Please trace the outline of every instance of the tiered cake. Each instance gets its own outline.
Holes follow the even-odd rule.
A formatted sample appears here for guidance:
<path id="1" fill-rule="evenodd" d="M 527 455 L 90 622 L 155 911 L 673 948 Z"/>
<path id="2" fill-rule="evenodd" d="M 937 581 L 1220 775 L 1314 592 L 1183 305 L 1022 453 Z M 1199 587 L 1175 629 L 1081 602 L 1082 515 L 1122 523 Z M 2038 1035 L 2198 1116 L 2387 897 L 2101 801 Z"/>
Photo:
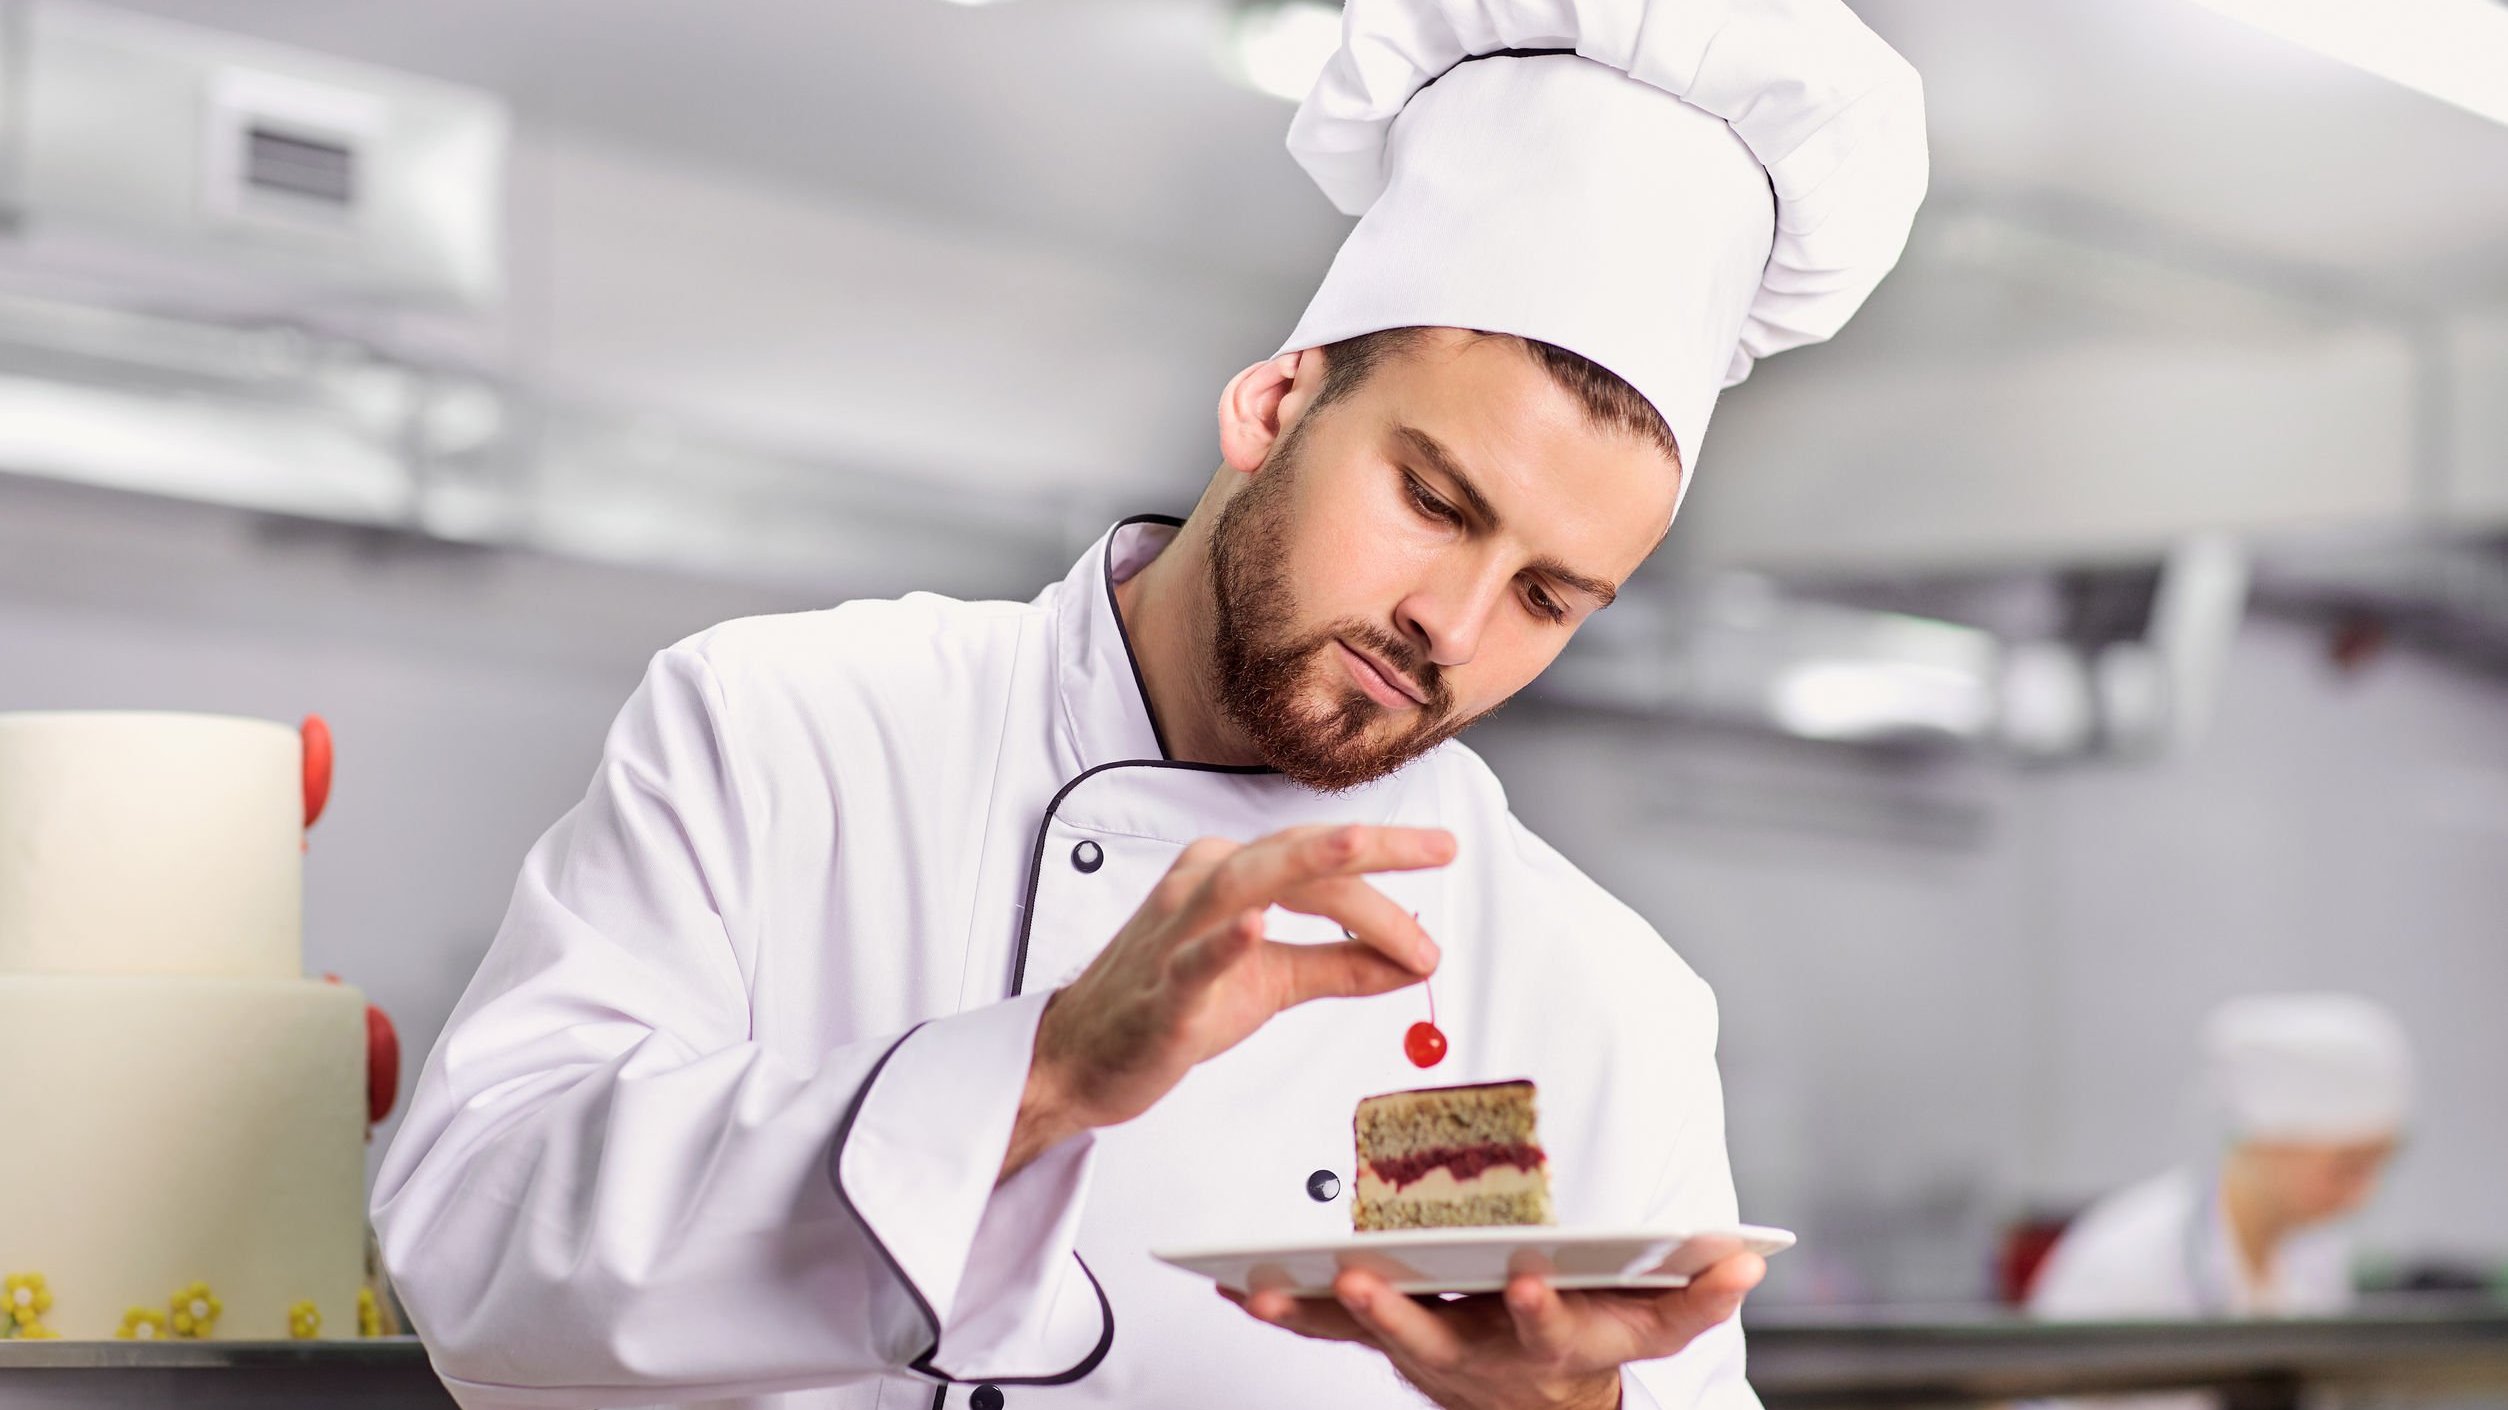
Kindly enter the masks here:
<path id="1" fill-rule="evenodd" d="M 363 1155 L 368 1113 L 366 1002 L 356 990 L 301 975 L 303 830 L 328 783 L 327 745 L 279 724 L 234 718 L 140 713 L 0 714 L 0 1280 L 0 1336 L 182 1336 L 253 1339 L 357 1335 L 364 1273 Z M 318 744 L 320 784 L 307 771 Z"/>

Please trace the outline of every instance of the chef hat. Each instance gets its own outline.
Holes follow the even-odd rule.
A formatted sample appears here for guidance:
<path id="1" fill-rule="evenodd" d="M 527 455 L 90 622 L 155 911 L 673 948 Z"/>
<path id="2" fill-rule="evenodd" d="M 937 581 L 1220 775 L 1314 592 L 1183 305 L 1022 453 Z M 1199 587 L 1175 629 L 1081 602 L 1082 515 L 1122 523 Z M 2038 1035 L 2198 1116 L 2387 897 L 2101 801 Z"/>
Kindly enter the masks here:
<path id="1" fill-rule="evenodd" d="M 2231 1000 L 2212 1013 L 2203 1033 L 2212 1091 L 2232 1134 L 2241 1138 L 2332 1143 L 2397 1135 L 2409 1113 L 2412 1078 L 2409 1048 L 2401 1026 L 2385 1009 L 2357 995 L 2327 993 L 2252 996 Z"/>
<path id="2" fill-rule="evenodd" d="M 1345 0 L 1343 40 L 1291 124 L 1289 149 L 1342 212 L 1362 216 L 1282 351 L 1313 347 L 1382 329 L 1420 324 L 1513 334 L 1562 346 L 1610 369 L 1646 397 L 1670 425 L 1691 480 L 1716 394 L 1746 376 L 1755 358 L 1833 335 L 1898 259 L 1928 179 L 1920 83 L 1914 71 L 1837 0 Z"/>

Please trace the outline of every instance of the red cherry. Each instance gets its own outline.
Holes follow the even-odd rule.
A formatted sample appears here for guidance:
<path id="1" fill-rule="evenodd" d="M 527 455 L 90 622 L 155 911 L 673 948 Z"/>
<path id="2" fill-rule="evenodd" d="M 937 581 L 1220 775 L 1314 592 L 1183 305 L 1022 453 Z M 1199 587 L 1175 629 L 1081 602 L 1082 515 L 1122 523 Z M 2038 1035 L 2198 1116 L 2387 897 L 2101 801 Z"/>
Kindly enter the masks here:
<path id="1" fill-rule="evenodd" d="M 329 727 L 320 715 L 308 715 L 300 727 L 303 744 L 303 780 L 304 826 L 309 829 L 323 812 L 330 791 L 333 771 L 333 743 Z"/>
<path id="2" fill-rule="evenodd" d="M 1433 1023 L 1423 1021 L 1413 1024 L 1407 1031 L 1404 1044 L 1405 1053 L 1416 1066 L 1425 1069 L 1441 1062 L 1447 1050 L 1447 1038 Z"/>

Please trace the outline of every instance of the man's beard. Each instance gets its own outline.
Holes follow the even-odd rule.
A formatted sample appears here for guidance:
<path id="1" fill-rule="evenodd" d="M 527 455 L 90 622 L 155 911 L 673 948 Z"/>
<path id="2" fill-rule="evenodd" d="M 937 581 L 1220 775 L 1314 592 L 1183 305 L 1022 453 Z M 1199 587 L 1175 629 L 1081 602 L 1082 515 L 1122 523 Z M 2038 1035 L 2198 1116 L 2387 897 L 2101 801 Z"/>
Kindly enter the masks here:
<path id="1" fill-rule="evenodd" d="M 1376 625 L 1353 618 L 1293 636 L 1297 613 L 1285 566 L 1288 491 L 1306 421 L 1302 420 L 1273 449 L 1261 471 L 1220 512 L 1208 558 L 1215 620 L 1210 667 L 1216 702 L 1226 719 L 1248 737 L 1264 762 L 1302 785 L 1325 792 L 1342 792 L 1382 778 L 1461 731 L 1478 717 L 1455 719 L 1452 692 L 1415 643 Z M 1352 682 L 1340 687 L 1326 703 L 1315 702 L 1316 684 L 1337 667 L 1329 659 L 1336 638 L 1363 649 L 1416 684 L 1426 698 L 1410 727 L 1388 738 L 1371 737 L 1370 727 L 1391 713 Z"/>

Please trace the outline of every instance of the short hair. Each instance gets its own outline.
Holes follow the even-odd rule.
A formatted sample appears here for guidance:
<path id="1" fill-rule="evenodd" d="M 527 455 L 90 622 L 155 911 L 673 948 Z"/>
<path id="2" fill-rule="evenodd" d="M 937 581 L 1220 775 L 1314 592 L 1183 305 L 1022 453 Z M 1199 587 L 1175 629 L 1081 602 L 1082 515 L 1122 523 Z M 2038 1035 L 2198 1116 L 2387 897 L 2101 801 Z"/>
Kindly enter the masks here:
<path id="1" fill-rule="evenodd" d="M 1520 343 L 1563 389 L 1575 397 L 1596 427 L 1621 431 L 1652 442 L 1678 468 L 1684 464 L 1676 439 L 1658 409 L 1623 378 L 1585 356 L 1550 343 L 1517 335 L 1468 330 L 1475 338 L 1504 337 Z M 1310 407 L 1320 409 L 1355 392 L 1384 360 L 1410 349 L 1428 330 L 1423 326 L 1406 326 L 1366 333 L 1323 346 L 1326 369 Z"/>

